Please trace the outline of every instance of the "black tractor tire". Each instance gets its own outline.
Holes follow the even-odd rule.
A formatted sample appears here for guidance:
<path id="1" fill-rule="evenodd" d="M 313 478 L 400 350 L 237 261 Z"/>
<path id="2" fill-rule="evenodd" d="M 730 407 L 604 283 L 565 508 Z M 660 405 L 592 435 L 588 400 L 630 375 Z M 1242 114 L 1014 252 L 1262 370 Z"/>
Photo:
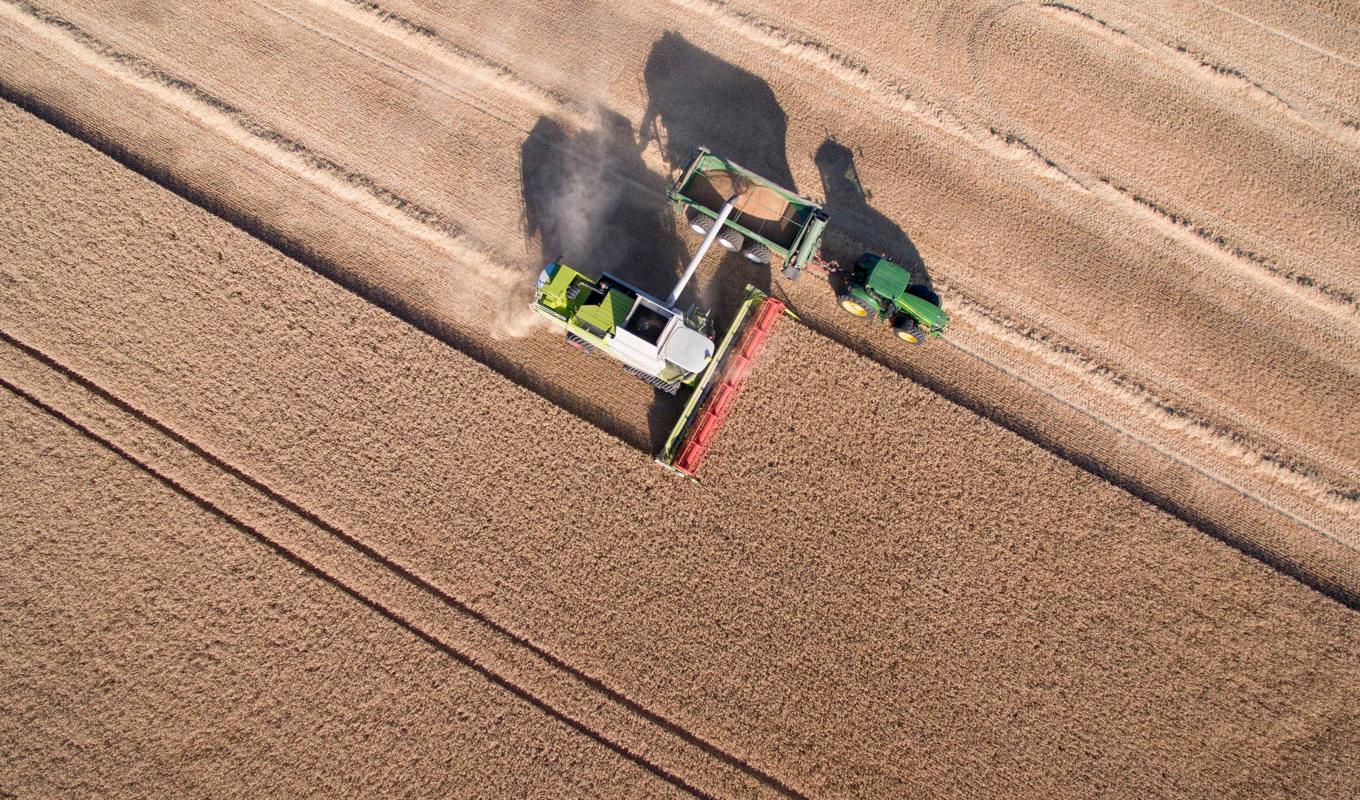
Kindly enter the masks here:
<path id="1" fill-rule="evenodd" d="M 754 263 L 762 265 L 769 265 L 772 260 L 772 254 L 769 248 L 765 245 L 761 243 L 752 241 L 746 244 L 742 251 L 743 257 Z"/>
<path id="2" fill-rule="evenodd" d="M 685 213 L 686 221 L 691 230 L 702 236 L 706 236 L 712 227 L 714 220 L 693 207 L 687 207 Z"/>
<path id="3" fill-rule="evenodd" d="M 894 332 L 900 340 L 917 347 L 925 342 L 926 334 L 920 327 L 915 320 L 909 317 L 900 317 L 892 323 Z"/>
<path id="4" fill-rule="evenodd" d="M 745 240 L 744 235 L 733 229 L 725 227 L 717 236 L 716 240 L 719 245 L 728 251 L 735 252 L 742 250 Z"/>

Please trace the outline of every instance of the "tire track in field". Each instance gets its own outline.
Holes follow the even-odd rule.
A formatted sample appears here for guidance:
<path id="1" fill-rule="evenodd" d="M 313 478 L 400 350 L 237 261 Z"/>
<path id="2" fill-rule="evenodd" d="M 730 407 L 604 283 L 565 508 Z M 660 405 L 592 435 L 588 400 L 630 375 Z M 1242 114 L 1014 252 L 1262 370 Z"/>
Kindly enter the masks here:
<path id="1" fill-rule="evenodd" d="M 1199 0 L 1205 5 L 1225 15 L 1230 16 L 1244 23 L 1303 48 L 1350 67 L 1360 69 L 1360 63 L 1325 48 L 1310 43 L 1272 26 L 1239 13 L 1210 0 Z"/>
<path id="2" fill-rule="evenodd" d="M 1116 46 L 1128 47 L 1162 63 L 1173 65 L 1200 82 L 1211 82 L 1231 91 L 1241 91 L 1264 107 L 1281 114 L 1293 121 L 1327 137 L 1352 146 L 1360 144 L 1360 130 L 1344 123 L 1335 123 L 1306 114 L 1295 105 L 1238 69 L 1211 60 L 1209 56 L 1180 44 L 1172 45 L 1144 35 L 1139 35 L 1110 23 L 1085 10 L 1067 3 L 1050 0 L 1039 4 L 1040 11 Z"/>
<path id="3" fill-rule="evenodd" d="M 880 105 L 902 112 L 935 130 L 965 141 L 993 157 L 1018 164 L 1033 173 L 1082 193 L 1090 191 L 1079 179 L 1019 136 L 989 125 L 974 123 L 917 95 L 902 83 L 879 74 L 866 65 L 818 40 L 800 36 L 779 26 L 734 8 L 725 0 L 668 0 L 673 4 L 718 24 L 747 39 L 816 68 L 850 86 Z"/>
<path id="4" fill-rule="evenodd" d="M 733 778 L 749 794 L 761 788 L 783 797 L 802 798 L 802 794 L 777 778 L 632 699 L 476 609 L 410 569 L 219 456 L 50 355 L 0 329 L 0 385 L 73 427 L 227 520 L 250 529 L 246 532 L 478 673 L 553 717 L 676 786 L 700 797 L 716 796 L 625 744 L 600 732 L 622 729 L 654 750 L 677 750 L 692 769 L 696 762 L 717 768 L 730 783 Z M 338 552 L 316 552 L 304 535 L 268 533 L 225 506 L 250 502 L 229 496 L 232 490 L 266 507 L 269 512 L 253 511 L 267 523 L 271 515 L 301 527 Z M 411 597 L 377 598 L 383 587 L 355 588 L 355 576 L 340 578 L 346 557 L 390 578 Z M 213 473 L 213 480 L 200 483 L 215 487 L 216 501 L 190 487 L 164 451 L 169 450 Z M 473 632 L 432 632 L 432 624 L 416 622 L 422 599 L 438 612 L 451 613 Z M 33 381 L 13 380 L 16 360 L 48 381 L 43 389 L 34 390 Z M 450 645 L 448 638 L 486 641 L 501 652 L 477 653 L 475 647 Z M 120 425 L 156 442 L 116 443 Z M 52 400 L 53 394 L 78 393 L 98 409 L 74 409 L 79 400 Z M 576 713 L 560 708 L 565 704 L 579 707 Z M 531 676 L 534 687 L 525 686 L 524 675 Z M 503 674 L 508 671 L 521 675 L 518 680 Z M 595 724 L 583 718 L 596 715 Z M 334 561 L 329 570 L 322 561 Z"/>
<path id="5" fill-rule="evenodd" d="M 1006 343 L 1068 373 L 1078 381 L 1115 400 L 1161 430 L 1178 434 L 1214 455 L 1310 499 L 1331 510 L 1352 517 L 1360 516 L 1360 487 L 1333 484 L 1322 472 L 1258 441 L 1236 429 L 1190 413 L 1141 382 L 1120 373 L 1077 348 L 1023 322 L 1002 315 L 969 299 L 965 293 L 951 288 L 955 301 L 947 306 L 980 332 Z M 1203 475 L 1310 529 L 1339 542 L 1339 538 L 1228 480 L 1196 468 Z M 1121 427 L 1121 432 L 1146 446 L 1162 450 Z M 965 349 L 972 356 L 994 367 L 990 359 Z M 1052 398 L 1051 394 L 1026 381 L 1028 385 Z"/>
<path id="6" fill-rule="evenodd" d="M 544 87 L 527 80 L 509 68 L 475 52 L 459 46 L 442 36 L 436 30 L 367 0 L 306 0 L 311 4 L 402 44 L 479 81 L 532 107 L 540 113 L 555 116 L 564 116 L 577 125 L 589 124 L 591 113 L 564 93 Z"/>
<path id="7" fill-rule="evenodd" d="M 1112 42 L 1131 45 L 1150 55 L 1164 55 L 1170 53 L 1181 57 L 1168 60 L 1195 68 L 1193 72 L 1201 77 L 1217 78 L 1225 80 L 1224 86 L 1247 89 L 1249 95 L 1273 108 L 1286 111 L 1303 121 L 1307 122 L 1292 104 L 1237 69 L 1211 62 L 1202 54 L 1196 53 L 1184 47 L 1173 47 L 1159 43 L 1153 44 L 1086 11 L 1063 2 L 1041 2 L 1037 8 L 1053 17 L 1073 24 L 1081 29 Z"/>
<path id="8" fill-rule="evenodd" d="M 370 49 L 347 39 L 340 33 L 322 28 L 274 6 L 266 0 L 252 0 L 256 5 L 282 19 L 422 86 L 475 110 L 527 139 L 531 139 L 559 153 L 565 153 L 567 148 L 560 143 L 515 123 L 503 115 L 473 103 L 466 94 L 447 86 L 447 82 L 410 65 L 397 63 Z M 602 106 L 586 106 L 557 92 L 532 83 L 498 63 L 495 67 L 505 75 L 485 82 L 490 88 L 503 91 L 511 97 L 523 99 L 526 93 L 533 98 L 528 102 L 538 113 L 574 125 L 579 132 L 600 128 Z M 378 30 L 394 41 L 447 66 L 458 69 L 470 64 L 469 70 L 482 71 L 476 64 L 493 62 L 449 42 L 432 29 L 374 4 L 363 2 L 364 7 L 373 7 L 372 17 L 380 15 L 392 25 L 430 31 L 441 48 L 447 45 L 452 53 L 469 53 L 469 59 L 444 58 L 432 53 L 421 43 L 414 44 L 405 36 L 393 36 L 386 30 Z M 645 191 L 649 188 L 634 176 L 622 173 L 614 164 L 608 164 L 601 177 L 615 184 L 625 185 L 636 191 Z M 665 172 L 666 165 L 650 151 L 642 154 L 643 161 L 652 171 Z M 352 0 L 305 0 L 319 7 L 329 8 L 336 3 L 350 3 Z M 373 19 L 359 19 L 360 14 L 341 15 L 371 30 Z"/>
<path id="9" fill-rule="evenodd" d="M 455 263 L 474 274 L 484 282 L 483 292 L 489 300 L 501 299 L 495 315 L 495 334 L 514 337 L 526 335 L 537 327 L 537 319 L 528 311 L 522 270 L 504 263 L 454 222 L 388 188 L 370 176 L 350 168 L 256 120 L 245 111 L 164 70 L 144 58 L 118 50 L 66 19 L 25 0 L 2 0 L 0 10 L 2 14 L 90 66 L 149 95 L 239 147 L 376 217 L 401 233 L 435 247 Z"/>
<path id="10" fill-rule="evenodd" d="M 1031 323 L 1018 321 L 976 300 L 964 298 L 966 294 L 941 282 L 941 287 L 946 289 L 948 310 L 979 333 L 1005 343 L 1062 370 L 1118 402 L 1162 431 L 1179 433 L 1213 455 L 1257 474 L 1270 483 L 1280 485 L 1340 513 L 1353 514 L 1360 508 L 1360 489 L 1331 484 L 1321 472 L 1228 426 L 1190 414 L 1163 397 L 1141 381 L 1124 374 Z M 364 13 L 392 20 L 400 20 L 400 25 L 427 32 L 434 41 L 445 41 L 437 31 L 421 23 L 401 17 L 377 5 L 360 0 L 308 0 L 323 7 L 358 4 L 367 7 Z M 1309 277 L 1287 272 L 1258 256 L 1282 282 L 1286 291 L 1298 292 L 1298 287 L 1313 287 Z M 1221 478 L 1212 479 L 1276 512 L 1297 520 L 1296 516 L 1277 507 L 1273 503 Z M 573 114 L 573 106 L 553 105 L 547 112 Z M 560 97 L 546 91 L 533 94 L 538 100 Z M 960 353 L 990 363 L 975 352 L 961 348 Z M 1326 531 L 1304 522 L 1312 530 L 1330 536 Z M 430 76 L 412 75 L 413 80 L 428 81 Z M 1048 396 L 1048 392 L 1026 381 L 1027 385 Z M 398 37 L 398 43 L 415 47 L 410 41 Z M 642 191 L 641 185 L 630 184 L 630 191 Z M 1160 452 L 1157 448 L 1139 437 L 1134 438 Z M 1213 477 L 1202 469 L 1196 468 L 1202 475 Z M 417 51 L 428 54 L 424 47 L 417 47 Z M 859 242 L 861 249 L 874 249 Z"/>
<path id="11" fill-rule="evenodd" d="M 1143 216 L 1171 238 L 1177 239 L 1229 265 L 1247 277 L 1272 286 L 1280 293 L 1299 300 L 1321 312 L 1329 314 L 1351 331 L 1348 339 L 1355 341 L 1357 303 L 1355 291 L 1328 283 L 1280 264 L 1270 257 L 1239 246 L 1219 232 L 1169 208 L 1150 197 L 1117 183 L 1109 176 L 1100 176 L 1099 181 L 1104 187 L 1101 193 L 1111 193 L 1110 202 L 1127 204 L 1134 213 Z"/>
<path id="12" fill-rule="evenodd" d="M 1305 104 L 1312 107 L 1312 113 L 1307 113 L 1296 103 L 1288 102 L 1278 94 L 1247 76 L 1242 70 L 1219 63 L 1203 52 L 1178 44 L 1168 44 L 1166 38 L 1177 41 L 1175 35 L 1165 38 L 1147 34 L 1138 35 L 1113 25 L 1077 9 L 1077 13 L 1103 24 L 1107 29 L 1136 39 L 1141 46 L 1166 54 L 1168 60 L 1178 60 L 1184 65 L 1207 69 L 1220 79 L 1241 78 L 1279 99 L 1299 120 L 1321 132 L 1350 144 L 1360 143 L 1360 126 L 1347 118 L 1335 94 L 1330 97 L 1331 104 L 1314 98 L 1308 99 Z M 1360 67 L 1345 57 L 1310 44 L 1298 38 L 1212 3 L 1203 4 L 1269 35 L 1280 38 L 1347 67 Z M 1184 30 L 1179 25 L 1142 7 L 1119 0 L 1107 0 L 1122 7 L 1129 14 L 1151 20 L 1154 26 L 1169 26 L 1177 32 Z M 1238 49 L 1237 59 L 1262 65 L 1262 60 Z M 1221 41 L 1213 45 L 1230 52 L 1235 49 Z M 1278 68 L 1278 64 L 1265 63 L 1265 72 Z"/>
<path id="13" fill-rule="evenodd" d="M 161 472 L 113 442 L 0 377 L 0 387 L 109 451 L 206 512 L 217 517 L 298 568 L 329 585 L 427 644 L 436 650 L 566 726 L 643 768 L 654 776 L 693 796 L 710 797 L 683 780 L 552 707 L 529 691 L 498 675 L 380 602 L 363 594 L 323 568 L 277 542 L 261 531 Z"/>
<path id="14" fill-rule="evenodd" d="M 1357 306 L 1354 292 L 1319 280 L 1309 275 L 1282 265 L 1270 258 L 1233 243 L 1226 236 L 1117 183 L 1105 175 L 1085 176 L 1092 191 L 1112 207 L 1122 209 L 1130 217 L 1166 234 L 1170 239 L 1209 256 L 1249 278 L 1275 289 L 1286 298 L 1331 316 L 1345 327 L 1347 339 L 1353 344 L 1360 340 L 1360 322 L 1355 318 Z M 1064 2 L 1046 2 L 1038 6 L 1039 10 L 1077 26 L 1118 46 L 1126 46 L 1156 58 L 1156 47 L 1176 55 L 1174 49 L 1159 43 L 1148 44 L 1126 31 Z M 1219 74 L 1232 74 L 1251 84 L 1243 74 L 1229 68 L 1206 64 Z M 1295 113 L 1296 118 L 1311 129 L 1326 133 L 1320 125 Z M 980 88 L 980 71 L 974 67 L 973 81 Z M 1293 108 L 1272 93 L 1272 97 L 1294 114 Z M 999 107 L 992 103 L 993 112 L 1005 116 Z M 1307 319 L 1306 312 L 1301 308 L 1300 318 Z"/>

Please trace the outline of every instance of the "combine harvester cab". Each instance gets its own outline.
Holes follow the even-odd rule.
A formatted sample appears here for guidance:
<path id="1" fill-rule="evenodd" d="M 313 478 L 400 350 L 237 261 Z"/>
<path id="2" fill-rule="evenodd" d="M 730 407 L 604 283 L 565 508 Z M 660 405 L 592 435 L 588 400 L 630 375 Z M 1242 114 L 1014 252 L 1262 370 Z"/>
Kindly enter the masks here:
<path id="1" fill-rule="evenodd" d="M 693 309 L 683 314 L 607 273 L 597 282 L 563 264 L 554 262 L 545 266 L 538 279 L 536 297 L 531 307 L 564 329 L 569 342 L 586 351 L 601 350 L 623 363 L 626 370 L 665 392 L 675 395 L 680 386 L 695 384 L 713 360 L 715 349 L 706 315 Z"/>
<path id="2" fill-rule="evenodd" d="M 929 299 L 920 296 L 921 288 L 912 284 L 910 271 L 881 255 L 866 252 L 850 270 L 842 273 L 844 286 L 837 299 L 841 308 L 851 315 L 872 321 L 890 325 L 899 338 L 910 344 L 920 344 L 929 336 L 939 337 L 949 320 L 945 312 Z"/>
<path id="3" fill-rule="evenodd" d="M 797 280 L 806 266 L 816 258 L 828 218 L 822 206 L 774 183 L 705 148 L 701 148 L 667 191 L 668 198 L 684 215 L 690 228 L 703 235 L 710 233 L 726 202 L 732 198 L 733 208 L 717 238 L 718 244 L 730 251 L 740 251 L 750 262 L 771 265 L 776 255 L 783 260 L 783 275 L 790 280 Z"/>

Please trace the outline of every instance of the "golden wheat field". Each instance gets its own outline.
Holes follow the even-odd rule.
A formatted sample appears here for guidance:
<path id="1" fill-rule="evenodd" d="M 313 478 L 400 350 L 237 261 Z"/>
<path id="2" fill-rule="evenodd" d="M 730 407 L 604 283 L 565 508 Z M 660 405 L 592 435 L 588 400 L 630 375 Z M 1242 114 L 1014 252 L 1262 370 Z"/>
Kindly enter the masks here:
<path id="1" fill-rule="evenodd" d="M 0 547 L 0 794 L 19 796 L 900 797 L 1348 797 L 1360 787 L 1360 10 L 1341 2 L 784 3 L 711 0 L 572 2 L 0 0 Z M 665 196 L 673 175 L 703 145 L 825 206 L 828 259 L 887 253 L 936 294 L 951 321 L 943 336 L 917 348 L 842 312 L 832 286 L 712 251 L 683 295 L 729 323 L 749 283 L 788 304 L 695 483 L 652 462 L 685 403 L 629 376 L 611 359 L 574 350 L 527 308 L 545 261 L 616 275 L 664 295 L 698 244 Z"/>

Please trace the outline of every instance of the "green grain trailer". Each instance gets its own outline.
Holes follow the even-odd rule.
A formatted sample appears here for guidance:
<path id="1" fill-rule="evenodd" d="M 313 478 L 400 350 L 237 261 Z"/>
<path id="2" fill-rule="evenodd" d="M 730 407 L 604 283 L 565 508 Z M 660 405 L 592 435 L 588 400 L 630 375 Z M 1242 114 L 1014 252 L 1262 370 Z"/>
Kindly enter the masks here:
<path id="1" fill-rule="evenodd" d="M 796 281 L 804 269 L 817 258 L 822 236 L 827 223 L 827 216 L 821 205 L 773 183 L 706 148 L 701 148 L 668 190 L 668 198 L 685 216 L 687 223 L 695 232 L 706 235 L 711 231 L 726 202 L 733 198 L 733 208 L 717 236 L 717 243 L 729 251 L 736 251 L 757 264 L 772 264 L 775 255 L 783 259 L 783 275 Z"/>

